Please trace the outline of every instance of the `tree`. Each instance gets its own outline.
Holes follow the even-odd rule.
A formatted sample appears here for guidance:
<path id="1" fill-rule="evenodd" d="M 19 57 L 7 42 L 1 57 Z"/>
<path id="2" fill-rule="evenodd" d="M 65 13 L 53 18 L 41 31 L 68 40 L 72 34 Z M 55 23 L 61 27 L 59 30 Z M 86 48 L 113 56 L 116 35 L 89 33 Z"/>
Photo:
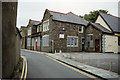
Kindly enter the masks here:
<path id="1" fill-rule="evenodd" d="M 107 13 L 109 12 L 106 10 L 93 10 L 95 11 L 90 11 L 90 13 L 88 14 L 86 14 L 83 16 L 80 15 L 80 17 L 85 19 L 90 22 L 93 22 L 95 19 L 98 13 L 98 12 Z"/>

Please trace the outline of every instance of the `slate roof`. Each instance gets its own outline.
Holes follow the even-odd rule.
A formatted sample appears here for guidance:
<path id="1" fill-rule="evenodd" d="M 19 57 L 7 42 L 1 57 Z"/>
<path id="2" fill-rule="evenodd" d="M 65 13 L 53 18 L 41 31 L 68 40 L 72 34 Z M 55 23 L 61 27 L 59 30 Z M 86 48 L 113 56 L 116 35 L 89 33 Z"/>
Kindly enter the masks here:
<path id="1" fill-rule="evenodd" d="M 48 10 L 51 15 L 53 16 L 53 20 L 62 21 L 63 22 L 67 22 L 71 23 L 84 25 L 87 26 L 89 22 L 82 18 L 78 16 L 71 12 L 67 13 L 67 14 L 53 11 Z"/>
<path id="2" fill-rule="evenodd" d="M 40 24 L 42 22 L 39 21 L 31 20 L 31 24 L 35 26 Z"/>
<path id="3" fill-rule="evenodd" d="M 105 18 L 104 19 L 113 31 L 114 32 L 120 32 L 120 18 L 118 17 L 113 16 L 108 14 L 102 13 L 98 13 L 103 17 L 101 18 Z"/>
<path id="4" fill-rule="evenodd" d="M 112 32 L 105 28 L 101 25 L 97 23 L 89 23 L 92 25 L 96 28 L 100 30 L 105 33 L 112 33 Z"/>

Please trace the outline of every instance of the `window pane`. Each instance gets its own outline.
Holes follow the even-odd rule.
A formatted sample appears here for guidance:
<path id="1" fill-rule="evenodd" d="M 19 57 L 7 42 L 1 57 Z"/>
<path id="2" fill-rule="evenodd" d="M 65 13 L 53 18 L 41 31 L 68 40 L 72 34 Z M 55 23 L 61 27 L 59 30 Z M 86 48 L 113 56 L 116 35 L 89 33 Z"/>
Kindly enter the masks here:
<path id="1" fill-rule="evenodd" d="M 30 46 L 30 38 L 28 38 L 27 41 L 27 46 Z"/>
<path id="2" fill-rule="evenodd" d="M 32 38 L 32 46 L 34 46 L 34 38 Z"/>
<path id="3" fill-rule="evenodd" d="M 74 43 L 76 47 L 77 43 L 77 39 L 76 37 L 74 42 L 76 43 Z"/>
<path id="4" fill-rule="evenodd" d="M 67 46 L 71 47 L 75 47 L 78 46 L 78 38 L 74 37 L 67 37 Z"/>
<path id="5" fill-rule="evenodd" d="M 38 37 L 37 42 L 37 46 L 40 46 L 40 37 Z"/>
<path id="6" fill-rule="evenodd" d="M 68 36 L 67 41 L 67 45 L 70 45 L 70 38 Z"/>
<path id="7" fill-rule="evenodd" d="M 43 36 L 43 46 L 49 46 L 49 36 Z"/>

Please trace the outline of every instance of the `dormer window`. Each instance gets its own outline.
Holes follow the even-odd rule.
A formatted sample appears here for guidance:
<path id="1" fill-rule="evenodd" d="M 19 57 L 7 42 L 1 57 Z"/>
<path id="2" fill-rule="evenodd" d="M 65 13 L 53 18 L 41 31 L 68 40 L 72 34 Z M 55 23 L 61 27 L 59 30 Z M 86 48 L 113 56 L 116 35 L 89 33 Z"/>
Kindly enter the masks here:
<path id="1" fill-rule="evenodd" d="M 49 19 L 43 22 L 43 31 L 48 31 L 49 29 Z"/>
<path id="2" fill-rule="evenodd" d="M 80 26 L 78 31 L 80 32 L 78 33 L 83 33 L 83 26 Z"/>

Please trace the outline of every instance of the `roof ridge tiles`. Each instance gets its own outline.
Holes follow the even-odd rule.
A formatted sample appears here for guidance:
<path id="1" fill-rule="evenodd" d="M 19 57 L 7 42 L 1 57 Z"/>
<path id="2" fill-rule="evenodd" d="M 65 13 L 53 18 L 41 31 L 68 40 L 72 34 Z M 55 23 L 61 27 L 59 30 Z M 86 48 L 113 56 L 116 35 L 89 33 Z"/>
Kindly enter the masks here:
<path id="1" fill-rule="evenodd" d="M 67 14 L 71 13 L 75 15 L 88 22 L 90 21 L 85 20 L 87 19 L 82 18 L 74 13 L 72 12 L 68 12 Z"/>
<path id="2" fill-rule="evenodd" d="M 30 21 L 40 22 L 42 21 L 32 20 Z"/>
<path id="3" fill-rule="evenodd" d="M 88 21 L 83 18 L 82 18 L 74 13 L 70 11 L 71 12 L 65 13 L 63 13 L 54 11 L 48 10 L 48 11 L 61 14 L 67 15 L 67 14 L 71 13 L 76 16 L 79 17 L 84 20 L 88 22 L 90 21 Z"/>
<path id="4" fill-rule="evenodd" d="M 62 14 L 66 15 L 66 13 L 63 13 L 55 11 L 48 10 L 48 11 L 56 13 Z"/>

